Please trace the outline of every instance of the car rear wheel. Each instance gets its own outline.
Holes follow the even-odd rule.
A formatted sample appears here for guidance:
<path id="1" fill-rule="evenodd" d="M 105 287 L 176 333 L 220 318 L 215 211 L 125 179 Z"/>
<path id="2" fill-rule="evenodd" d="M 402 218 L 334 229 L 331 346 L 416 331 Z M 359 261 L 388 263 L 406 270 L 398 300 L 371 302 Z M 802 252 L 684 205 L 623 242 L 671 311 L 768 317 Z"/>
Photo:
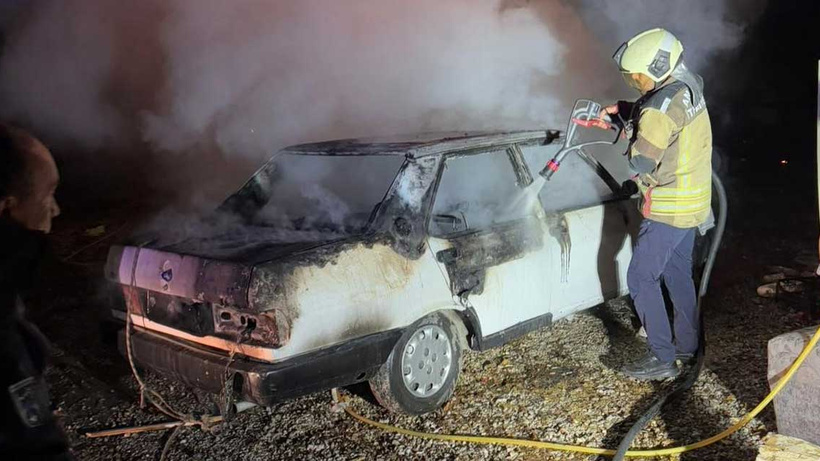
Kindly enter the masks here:
<path id="1" fill-rule="evenodd" d="M 396 344 L 387 360 L 370 381 L 371 390 L 379 403 L 387 409 L 393 412 L 418 415 L 433 411 L 442 406 L 452 397 L 460 370 L 461 360 L 461 350 L 458 335 L 459 330 L 447 316 L 441 313 L 436 313 L 425 317 L 413 324 Z"/>

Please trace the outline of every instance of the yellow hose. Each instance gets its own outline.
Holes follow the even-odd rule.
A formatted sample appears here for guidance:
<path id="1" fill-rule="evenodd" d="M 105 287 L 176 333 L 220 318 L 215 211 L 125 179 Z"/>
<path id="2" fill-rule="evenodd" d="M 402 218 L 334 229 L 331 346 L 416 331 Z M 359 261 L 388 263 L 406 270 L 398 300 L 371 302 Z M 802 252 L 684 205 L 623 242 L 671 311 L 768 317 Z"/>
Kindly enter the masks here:
<path id="1" fill-rule="evenodd" d="M 465 435 L 435 434 L 409 430 L 386 424 L 377 422 L 360 415 L 346 406 L 345 411 L 356 420 L 388 432 L 432 440 L 454 442 L 463 442 L 481 444 L 491 444 L 573 452 L 594 455 L 614 455 L 617 451 L 608 449 L 512 438 Z M 767 396 L 751 411 L 736 423 L 719 434 L 692 444 L 672 448 L 627 451 L 626 456 L 631 457 L 653 457 L 675 455 L 690 451 L 710 445 L 723 439 L 738 431 L 762 411 L 790 380 L 820 339 L 820 327 L 816 332 L 786 373 L 778 382 Z M 334 399 L 338 395 L 334 391 Z"/>

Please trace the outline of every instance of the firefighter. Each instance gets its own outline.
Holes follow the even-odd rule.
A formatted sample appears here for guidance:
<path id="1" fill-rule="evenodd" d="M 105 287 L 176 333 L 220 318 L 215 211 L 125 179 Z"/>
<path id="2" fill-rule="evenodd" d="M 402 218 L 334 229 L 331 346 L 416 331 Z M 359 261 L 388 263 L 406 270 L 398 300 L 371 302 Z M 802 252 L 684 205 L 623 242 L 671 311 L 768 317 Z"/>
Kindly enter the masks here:
<path id="1" fill-rule="evenodd" d="M 643 218 L 627 275 L 629 291 L 647 336 L 649 348 L 645 355 L 623 368 L 622 373 L 635 378 L 653 380 L 675 377 L 679 372 L 676 360 L 686 362 L 692 359 L 698 348 L 699 313 L 692 273 L 693 247 L 697 231 L 705 232 L 714 220 L 711 214 L 711 170 L 712 136 L 709 116 L 703 94 L 703 80 L 687 68 L 683 60 L 683 46 L 672 33 L 658 28 L 641 33 L 622 45 L 614 55 L 625 82 L 642 95 L 635 103 L 620 102 L 602 109 L 601 118 L 620 118 L 625 121 L 629 139 L 628 160 L 642 197 L 640 208 Z M 670 326 L 660 283 L 665 285 L 674 308 L 674 320 Z"/>
<path id="2" fill-rule="evenodd" d="M 0 317 L 0 406 L 2 413 L 0 424 L 0 451 L 3 459 L 72 460 L 64 434 L 56 422 L 50 408 L 49 394 L 43 376 L 49 344 L 36 327 L 25 319 L 20 294 L 31 288 L 33 276 L 44 247 L 45 234 L 51 231 L 51 220 L 60 213 L 54 195 L 60 177 L 49 150 L 32 136 L 19 129 L 0 124 Z"/>

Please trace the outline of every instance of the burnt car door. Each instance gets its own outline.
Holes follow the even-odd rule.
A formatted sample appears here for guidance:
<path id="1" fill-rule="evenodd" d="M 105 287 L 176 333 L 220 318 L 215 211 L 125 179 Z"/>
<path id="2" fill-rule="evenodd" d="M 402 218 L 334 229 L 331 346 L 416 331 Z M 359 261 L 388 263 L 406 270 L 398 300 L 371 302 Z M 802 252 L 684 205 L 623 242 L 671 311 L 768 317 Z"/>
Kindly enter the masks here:
<path id="1" fill-rule="evenodd" d="M 430 247 L 448 280 L 453 294 L 479 320 L 481 338 L 493 335 L 503 343 L 505 333 L 525 322 L 532 327 L 534 318 L 549 321 L 550 301 L 550 249 L 545 244 L 545 228 L 536 199 L 527 201 L 524 186 L 532 180 L 522 158 L 517 166 L 511 151 L 513 145 L 488 150 L 447 156 L 443 166 L 428 226 Z"/>
<path id="2" fill-rule="evenodd" d="M 627 160 L 617 152 L 620 146 L 599 148 L 578 155 L 574 153 L 565 158 L 559 171 L 544 185 L 539 194 L 540 201 L 545 210 L 549 236 L 547 244 L 551 250 L 553 263 L 552 296 L 555 319 L 559 318 L 617 296 L 627 294 L 626 274 L 632 250 L 632 238 L 636 233 L 641 219 L 635 197 L 623 192 L 622 183 L 630 177 Z M 525 146 L 523 155 L 532 170 L 541 169 L 555 153 L 557 146 Z"/>

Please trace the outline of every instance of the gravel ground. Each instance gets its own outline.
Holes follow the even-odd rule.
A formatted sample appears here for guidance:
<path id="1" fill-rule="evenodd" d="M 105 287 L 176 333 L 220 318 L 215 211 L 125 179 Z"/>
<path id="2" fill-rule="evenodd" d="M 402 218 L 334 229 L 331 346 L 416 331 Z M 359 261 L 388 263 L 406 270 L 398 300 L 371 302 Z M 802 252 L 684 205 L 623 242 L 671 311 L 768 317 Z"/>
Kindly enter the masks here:
<path id="1" fill-rule="evenodd" d="M 614 371 L 646 346 L 637 338 L 629 306 L 621 299 L 574 316 L 487 353 L 466 352 L 454 400 L 442 410 L 422 417 L 396 417 L 353 395 L 353 409 L 373 419 L 423 431 L 515 437 L 613 448 L 637 415 L 648 406 L 655 392 L 670 383 L 651 384 L 626 379 Z M 719 432 L 750 410 L 769 392 L 765 378 L 767 340 L 778 334 L 812 324 L 808 311 L 815 301 L 814 292 L 779 300 L 760 300 L 753 294 L 764 263 L 780 263 L 812 244 L 812 237 L 767 242 L 766 251 L 750 251 L 749 237 L 762 235 L 745 227 L 729 232 L 728 240 L 743 243 L 727 245 L 721 256 L 716 279 L 705 308 L 708 340 L 707 365 L 696 385 L 682 400 L 669 405 L 635 441 L 638 447 L 668 447 L 693 442 Z M 47 375 L 54 403 L 80 460 L 157 460 L 170 432 L 90 440 L 82 435 L 87 431 L 165 421 L 166 417 L 152 409 L 140 409 L 137 389 L 126 362 L 97 330 L 107 300 L 98 277 L 106 247 L 103 243 L 68 261 L 51 261 L 44 273 L 52 283 L 29 301 L 31 315 L 55 343 L 55 360 Z M 169 460 L 339 459 L 343 460 L 400 459 L 519 459 L 524 460 L 593 459 L 597 457 L 529 449 L 434 442 L 386 433 L 359 423 L 345 414 L 332 411 L 330 393 L 320 393 L 267 408 L 254 408 L 209 431 L 192 428 L 181 429 L 170 445 Z M 722 443 L 679 457 L 683 459 L 754 459 L 761 436 L 776 429 L 773 410 L 767 409 L 746 428 Z M 210 407 L 208 397 L 157 376 L 148 376 L 149 383 L 183 412 L 204 412 Z M 55 254 L 66 255 L 93 240 L 82 231 L 101 223 L 89 218 L 62 223 L 55 236 Z M 108 215 L 106 221 L 112 229 L 118 228 L 116 218 Z"/>
<path id="2" fill-rule="evenodd" d="M 526 438 L 596 446 L 613 446 L 627 426 L 622 423 L 647 405 L 657 385 L 625 379 L 612 370 L 642 348 L 629 321 L 629 309 L 622 300 L 556 323 L 552 328 L 535 332 L 494 351 L 466 354 L 459 384 L 453 401 L 444 410 L 419 418 L 393 416 L 354 395 L 353 408 L 367 417 L 411 429 L 443 433 L 480 434 Z M 255 407 L 227 424 L 215 427 L 210 433 L 191 428 L 182 430 L 171 446 L 169 459 L 404 459 L 408 458 L 459 459 L 596 459 L 572 454 L 550 453 L 529 449 L 440 443 L 383 433 L 332 411 L 330 394 L 324 392 L 266 409 Z M 733 354 L 710 354 L 707 367 L 693 391 L 678 405 L 672 405 L 636 440 L 637 447 L 665 447 L 696 441 L 731 424 L 765 395 L 765 344 L 771 335 L 771 322 L 783 323 L 783 313 L 768 306 L 754 304 L 743 309 L 761 328 L 723 328 L 720 334 L 711 335 L 710 351 L 729 347 Z M 87 430 L 151 423 L 167 419 L 153 410 L 139 409 L 136 388 L 130 375 L 123 373 L 112 383 L 95 379 L 95 374 L 63 353 L 48 376 L 53 388 L 55 402 L 81 459 L 154 459 L 166 441 L 167 434 L 138 435 L 127 438 L 87 439 L 79 435 Z M 760 438 L 775 427 L 769 412 L 728 441 L 698 452 L 689 459 L 753 459 Z M 208 411 L 207 397 L 154 375 L 148 380 L 183 412 Z M 782 331 L 803 325 L 798 314 L 787 314 L 793 324 Z"/>

